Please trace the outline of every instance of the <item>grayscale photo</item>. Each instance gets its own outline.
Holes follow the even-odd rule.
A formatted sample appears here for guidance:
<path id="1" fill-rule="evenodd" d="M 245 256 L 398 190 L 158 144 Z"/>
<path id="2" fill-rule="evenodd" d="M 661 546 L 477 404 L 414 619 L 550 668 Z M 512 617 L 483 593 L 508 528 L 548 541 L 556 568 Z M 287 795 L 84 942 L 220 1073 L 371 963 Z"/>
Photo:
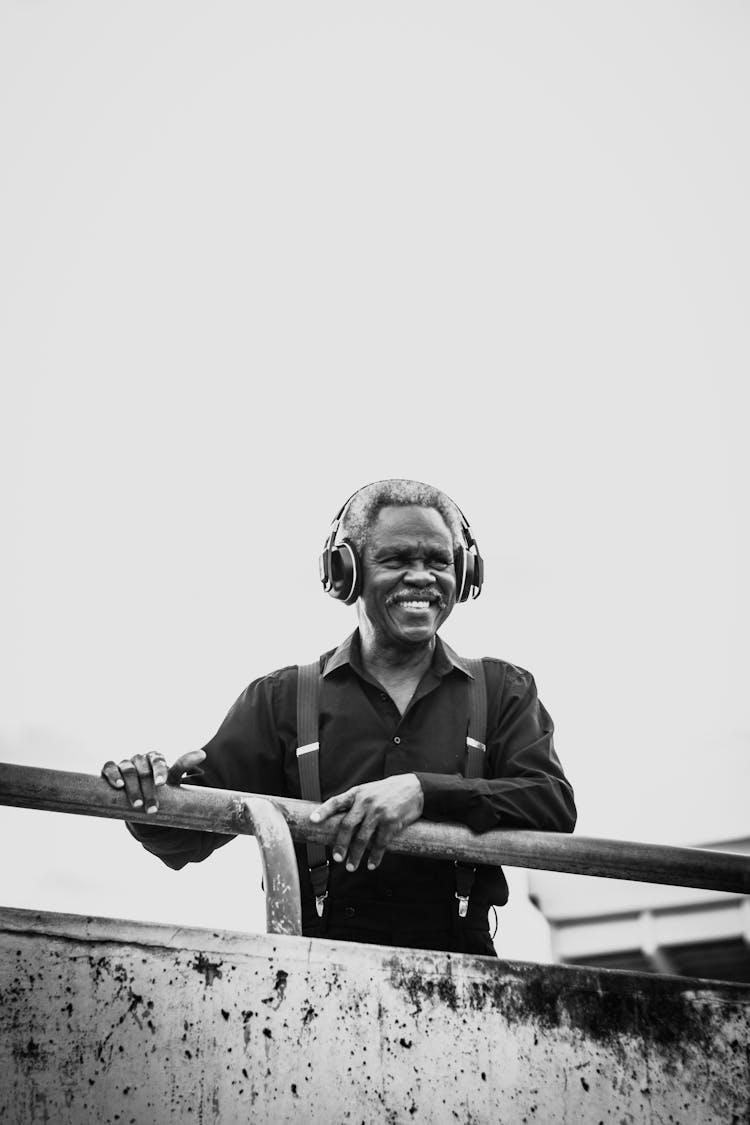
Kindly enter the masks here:
<path id="1" fill-rule="evenodd" d="M 735 1125 L 750 1120 L 750 444 L 746 438 L 750 360 L 750 9 L 739 3 L 403 3 L 111 2 L 11 0 L 0 10 L 0 445 L 4 536 L 0 660 L 0 1119 L 13 1125 Z"/>

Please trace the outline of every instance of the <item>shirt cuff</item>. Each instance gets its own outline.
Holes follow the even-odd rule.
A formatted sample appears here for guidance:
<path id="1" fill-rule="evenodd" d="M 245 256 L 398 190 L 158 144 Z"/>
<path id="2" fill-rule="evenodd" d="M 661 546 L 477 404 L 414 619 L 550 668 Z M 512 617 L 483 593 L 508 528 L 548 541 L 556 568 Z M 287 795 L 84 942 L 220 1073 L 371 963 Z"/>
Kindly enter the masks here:
<path id="1" fill-rule="evenodd" d="M 492 802 L 487 799 L 486 782 L 481 779 L 467 779 L 459 774 L 416 773 L 423 790 L 424 797 L 423 820 L 450 821 L 462 824 L 475 833 L 482 833 L 501 826 L 500 816 Z"/>
<path id="2" fill-rule="evenodd" d="M 462 790 L 461 783 L 463 779 L 460 775 L 452 775 L 424 772 L 415 772 L 422 788 L 424 796 L 423 818 L 427 820 L 461 820 L 467 804 L 467 794 Z"/>

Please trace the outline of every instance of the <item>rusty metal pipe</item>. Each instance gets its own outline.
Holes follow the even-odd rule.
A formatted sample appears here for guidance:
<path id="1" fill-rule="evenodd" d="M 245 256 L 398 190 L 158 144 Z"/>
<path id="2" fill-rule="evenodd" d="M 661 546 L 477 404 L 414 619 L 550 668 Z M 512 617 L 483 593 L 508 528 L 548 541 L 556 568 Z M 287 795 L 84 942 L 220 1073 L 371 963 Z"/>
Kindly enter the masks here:
<path id="1" fill-rule="evenodd" d="M 507 829 L 478 834 L 455 824 L 418 822 L 403 831 L 391 844 L 390 852 L 440 859 L 458 859 L 473 863 L 521 867 L 750 894 L 750 857 L 745 855 L 527 830 Z M 253 830 L 243 808 L 249 794 L 195 786 L 165 787 L 159 791 L 160 812 L 149 815 L 132 811 L 123 792 L 112 789 L 104 779 L 93 775 L 0 763 L 0 804 L 73 813 L 230 834 L 253 834 Z M 309 822 L 312 803 L 274 796 L 267 798 L 282 812 L 294 840 L 311 840 L 327 844 L 333 842 L 340 817 L 318 826 Z"/>

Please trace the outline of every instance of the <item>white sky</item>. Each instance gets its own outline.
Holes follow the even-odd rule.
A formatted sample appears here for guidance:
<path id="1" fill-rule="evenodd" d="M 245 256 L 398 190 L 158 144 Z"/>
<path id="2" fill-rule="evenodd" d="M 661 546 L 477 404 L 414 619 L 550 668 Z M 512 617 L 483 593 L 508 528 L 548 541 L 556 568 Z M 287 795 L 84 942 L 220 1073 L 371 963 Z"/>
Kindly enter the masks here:
<path id="1" fill-rule="evenodd" d="M 316 558 L 334 510 L 357 486 L 384 476 L 413 476 L 442 486 L 469 515 L 487 564 L 483 598 L 456 611 L 444 635 L 464 655 L 497 655 L 531 668 L 557 725 L 557 747 L 578 794 L 580 833 L 677 844 L 748 834 L 749 659 L 747 374 L 750 283 L 749 8 L 738 3 L 277 3 L 32 2 L 0 8 L 0 340 L 3 386 L 0 449 L 4 485 L 0 758 L 97 773 L 104 759 L 158 747 L 170 758 L 207 740 L 247 681 L 280 665 L 311 659 L 350 631 L 354 614 L 321 595 Z M 253 843 L 238 841 L 192 872 L 169 873 L 110 822 L 0 809 L 5 904 L 243 928 L 264 926 Z M 524 902 L 524 876 L 514 876 L 515 911 L 504 911 L 499 949 L 508 956 L 544 954 L 543 926 Z"/>

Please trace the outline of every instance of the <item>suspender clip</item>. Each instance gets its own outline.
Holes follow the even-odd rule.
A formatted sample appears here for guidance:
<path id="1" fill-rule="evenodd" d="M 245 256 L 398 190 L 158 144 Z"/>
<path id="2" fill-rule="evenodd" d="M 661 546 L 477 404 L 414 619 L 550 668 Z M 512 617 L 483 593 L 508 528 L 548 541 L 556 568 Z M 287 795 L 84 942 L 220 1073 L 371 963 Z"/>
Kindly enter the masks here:
<path id="1" fill-rule="evenodd" d="M 460 895 L 457 891 L 455 896 L 458 901 L 458 916 L 463 919 L 467 916 L 469 900 L 468 895 Z"/>
<path id="2" fill-rule="evenodd" d="M 318 917 L 322 917 L 324 912 L 324 905 L 328 895 L 327 884 L 328 886 L 329 863 L 326 857 L 325 849 L 317 845 L 311 846 L 319 850 L 323 858 L 323 863 L 309 868 Z"/>

